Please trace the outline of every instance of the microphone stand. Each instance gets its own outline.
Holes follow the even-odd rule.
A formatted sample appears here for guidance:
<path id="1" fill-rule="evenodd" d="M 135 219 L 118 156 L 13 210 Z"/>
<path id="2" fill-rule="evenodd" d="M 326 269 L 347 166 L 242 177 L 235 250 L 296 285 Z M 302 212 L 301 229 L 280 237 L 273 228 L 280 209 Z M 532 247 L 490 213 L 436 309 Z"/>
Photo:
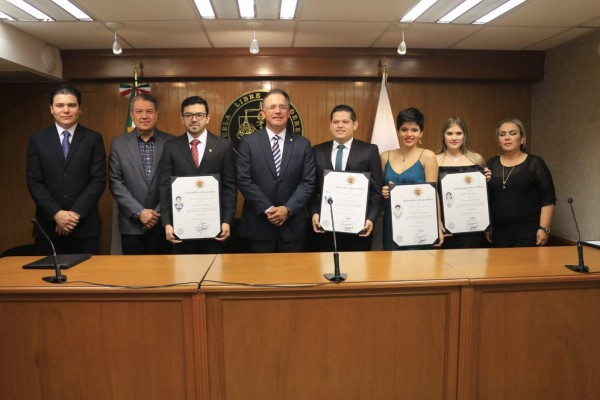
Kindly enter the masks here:
<path id="1" fill-rule="evenodd" d="M 577 234 L 577 243 L 578 261 L 578 265 L 565 265 L 565 267 L 575 272 L 582 273 L 589 273 L 589 268 L 584 263 L 583 253 L 583 249 L 581 241 L 580 232 L 577 222 L 572 203 L 573 203 L 573 198 L 568 198 L 567 200 L 569 204 L 572 213 L 576 228 Z"/>
<path id="2" fill-rule="evenodd" d="M 347 274 L 343 273 L 344 274 L 340 273 L 339 259 L 339 255 L 337 247 L 336 234 L 334 222 L 333 209 L 333 197 L 328 197 L 327 201 L 330 207 L 332 226 L 334 249 L 333 257 L 334 261 L 334 273 L 324 274 L 324 277 L 328 280 L 332 282 L 338 283 L 343 281 L 347 279 Z"/>
<path id="3" fill-rule="evenodd" d="M 61 284 L 67 282 L 67 276 L 61 274 L 60 266 L 58 262 L 57 254 L 53 243 L 42 227 L 40 225 L 36 218 L 33 218 L 32 221 L 42 233 L 50 245 L 52 250 L 52 257 L 55 270 L 55 276 L 51 276 L 43 277 L 42 279 L 47 282 L 57 284 Z"/>

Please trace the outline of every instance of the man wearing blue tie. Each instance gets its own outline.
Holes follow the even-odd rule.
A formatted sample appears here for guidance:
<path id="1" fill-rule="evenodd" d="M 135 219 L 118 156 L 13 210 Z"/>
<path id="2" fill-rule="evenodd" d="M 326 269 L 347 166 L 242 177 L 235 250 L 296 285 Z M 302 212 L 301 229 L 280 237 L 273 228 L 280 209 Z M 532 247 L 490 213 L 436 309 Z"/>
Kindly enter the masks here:
<path id="1" fill-rule="evenodd" d="M 303 252 L 306 237 L 307 223 L 305 208 L 313 192 L 315 180 L 315 165 L 309 140 L 299 135 L 285 130 L 291 112 L 289 95 L 281 89 L 273 89 L 265 95 L 261 112 L 266 122 L 266 128 L 245 137 L 239 145 L 237 164 L 237 184 L 244 198 L 240 227 L 240 236 L 247 240 L 249 252 L 258 253 L 281 252 Z"/>
<path id="2" fill-rule="evenodd" d="M 101 231 L 98 203 L 106 185 L 106 155 L 102 135 L 77 123 L 81 112 L 81 93 L 73 86 L 62 84 L 51 92 L 50 111 L 56 121 L 53 125 L 32 134 L 28 144 L 27 155 L 27 185 L 36 206 L 36 219 L 54 242 L 57 253 L 82 253 L 99 254 L 100 250 L 99 238 Z M 37 250 L 50 255 L 51 250 L 43 235 L 38 229 L 34 228 L 33 234 Z"/>

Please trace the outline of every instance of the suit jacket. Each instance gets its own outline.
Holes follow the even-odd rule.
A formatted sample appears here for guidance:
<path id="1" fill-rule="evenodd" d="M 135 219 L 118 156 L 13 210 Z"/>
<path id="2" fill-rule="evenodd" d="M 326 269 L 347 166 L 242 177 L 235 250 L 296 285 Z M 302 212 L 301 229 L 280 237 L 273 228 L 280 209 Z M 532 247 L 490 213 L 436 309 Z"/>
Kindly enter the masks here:
<path id="1" fill-rule="evenodd" d="M 36 217 L 41 225 L 51 237 L 56 237 L 55 232 L 56 224 L 53 218 L 59 210 L 69 210 L 80 214 L 80 222 L 70 235 L 72 237 L 99 237 L 101 230 L 98 203 L 106 185 L 106 155 L 102 137 L 98 132 L 93 131 L 78 124 L 71 142 L 69 152 L 65 161 L 56 125 L 54 125 L 32 134 L 28 144 L 26 177 L 29 191 L 36 205 Z M 42 232 L 34 228 L 34 237 L 43 238 Z"/>
<path id="2" fill-rule="evenodd" d="M 369 190 L 366 214 L 365 218 L 375 223 L 383 200 L 381 192 L 382 188 L 382 168 L 378 149 L 377 145 L 368 143 L 355 139 L 353 139 L 346 165 L 345 171 L 352 172 L 370 172 Z M 325 169 L 334 170 L 331 159 L 333 145 L 333 141 L 329 141 L 315 146 L 313 149 L 317 171 L 317 185 L 311 201 L 311 215 L 320 213 L 322 191 L 324 178 L 323 173 Z"/>
<path id="3" fill-rule="evenodd" d="M 150 181 L 147 182 L 138 145 L 137 131 L 117 136 L 112 140 L 109 158 L 109 189 L 118 205 L 118 212 L 119 230 L 121 234 L 132 235 L 143 235 L 146 231 L 135 214 L 143 209 L 154 209 L 160 212 L 157 168 L 166 142 L 174 136 L 155 129 L 153 136 L 155 141 L 154 148 L 154 158 Z"/>
<path id="4" fill-rule="evenodd" d="M 239 145 L 237 163 L 237 179 L 238 187 L 245 198 L 242 214 L 240 228 L 240 236 L 257 241 L 271 241 L 277 239 L 278 232 L 286 242 L 300 242 L 304 240 L 306 229 L 306 219 L 305 208 L 313 192 L 315 183 L 315 165 L 310 143 L 307 139 L 297 134 L 287 133 L 283 150 L 279 176 L 277 176 L 270 143 L 266 128 L 245 137 Z M 287 206 L 293 213 L 281 227 L 276 227 L 268 222 L 265 212 L 270 206 Z"/>
<path id="5" fill-rule="evenodd" d="M 192 176 L 214 174 L 220 174 L 221 222 L 232 226 L 234 220 L 237 203 L 237 189 L 235 183 L 235 155 L 232 143 L 207 131 L 207 141 L 202 159 L 198 168 L 195 166 L 188 141 L 187 133 L 168 141 L 165 145 L 158 169 L 159 179 L 161 218 L 162 225 L 173 224 L 171 182 L 171 176 Z"/>

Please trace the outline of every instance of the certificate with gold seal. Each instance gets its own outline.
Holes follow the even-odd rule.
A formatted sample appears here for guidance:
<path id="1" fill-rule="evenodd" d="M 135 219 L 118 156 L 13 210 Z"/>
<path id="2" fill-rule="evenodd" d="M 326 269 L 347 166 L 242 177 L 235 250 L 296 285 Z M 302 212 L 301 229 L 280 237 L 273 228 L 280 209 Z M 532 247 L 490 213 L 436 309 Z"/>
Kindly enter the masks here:
<path id="1" fill-rule="evenodd" d="M 216 237 L 221 232 L 220 209 L 219 173 L 215 175 L 192 176 L 186 177 L 171 177 L 172 199 L 173 227 L 175 235 L 182 240 L 189 239 L 203 239 Z"/>
<path id="2" fill-rule="evenodd" d="M 446 230 L 453 234 L 484 231 L 490 224 L 487 187 L 485 176 L 481 168 L 475 166 L 469 171 L 461 168 L 461 172 L 451 172 L 444 174 L 440 174 L 440 195 L 442 206 L 443 223 Z"/>
<path id="3" fill-rule="evenodd" d="M 394 185 L 390 184 L 390 202 L 389 204 L 392 223 L 392 239 L 397 246 L 406 246 L 433 245 L 439 240 L 437 204 L 437 194 L 434 185 L 429 183 L 421 184 L 406 184 Z"/>
<path id="4" fill-rule="evenodd" d="M 324 170 L 323 189 L 321 199 L 320 225 L 327 231 L 332 231 L 331 211 L 329 201 L 332 201 L 333 212 L 335 228 L 336 232 L 357 234 L 363 230 L 365 222 L 369 187 L 369 183 L 370 173 L 352 172 L 345 172 L 328 170 Z"/>

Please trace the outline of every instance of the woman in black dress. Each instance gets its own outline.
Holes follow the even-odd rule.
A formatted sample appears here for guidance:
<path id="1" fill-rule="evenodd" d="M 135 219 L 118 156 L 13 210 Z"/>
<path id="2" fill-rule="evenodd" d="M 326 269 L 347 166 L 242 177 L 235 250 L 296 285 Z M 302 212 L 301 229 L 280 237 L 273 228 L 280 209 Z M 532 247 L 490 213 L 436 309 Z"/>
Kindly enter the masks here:
<path id="1" fill-rule="evenodd" d="M 441 146 L 440 150 L 436 156 L 439 168 L 440 177 L 447 173 L 458 173 L 478 170 L 485 171 L 486 176 L 489 180 L 489 172 L 485 167 L 484 160 L 482 156 L 472 150 L 470 146 L 468 130 L 465 122 L 456 116 L 448 119 L 442 128 L 441 133 Z M 473 248 L 484 247 L 485 243 L 484 235 L 480 232 L 468 233 L 462 233 L 453 235 L 448 233 L 447 227 L 445 227 L 445 235 L 444 248 Z M 447 203 L 452 195 L 450 192 L 444 194 Z"/>
<path id="2" fill-rule="evenodd" d="M 507 119 L 499 122 L 496 132 L 501 154 L 488 160 L 487 165 L 493 175 L 488 185 L 490 207 L 492 222 L 492 231 L 485 234 L 494 247 L 519 247 L 542 246 L 547 244 L 556 196 L 551 174 L 547 166 L 540 157 L 527 153 L 525 146 L 526 138 L 526 133 L 522 122 L 517 119 Z"/>

